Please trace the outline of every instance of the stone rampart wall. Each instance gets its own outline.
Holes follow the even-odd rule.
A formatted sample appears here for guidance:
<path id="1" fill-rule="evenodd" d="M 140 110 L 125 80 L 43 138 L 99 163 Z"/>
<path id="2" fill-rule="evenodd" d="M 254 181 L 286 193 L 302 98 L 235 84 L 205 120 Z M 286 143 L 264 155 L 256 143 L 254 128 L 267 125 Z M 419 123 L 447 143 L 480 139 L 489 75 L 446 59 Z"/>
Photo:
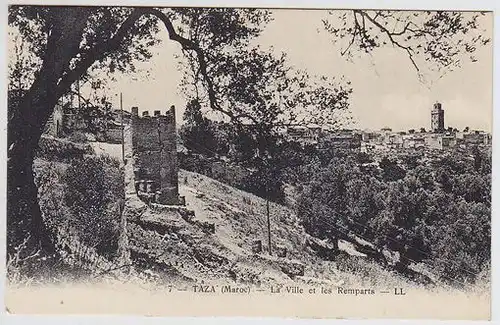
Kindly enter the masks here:
<path id="1" fill-rule="evenodd" d="M 175 117 L 175 107 L 172 106 L 163 116 L 160 111 L 154 111 L 154 116 L 150 116 L 148 111 L 144 112 L 139 118 L 137 109 L 133 109 L 132 116 L 129 124 L 125 128 L 125 143 L 127 158 L 133 160 L 126 162 L 132 164 L 134 169 L 134 178 L 135 189 L 139 197 L 144 201 L 148 203 L 155 203 L 169 205 L 175 205 L 182 204 L 182 199 L 179 198 L 178 183 L 177 140 Z"/>

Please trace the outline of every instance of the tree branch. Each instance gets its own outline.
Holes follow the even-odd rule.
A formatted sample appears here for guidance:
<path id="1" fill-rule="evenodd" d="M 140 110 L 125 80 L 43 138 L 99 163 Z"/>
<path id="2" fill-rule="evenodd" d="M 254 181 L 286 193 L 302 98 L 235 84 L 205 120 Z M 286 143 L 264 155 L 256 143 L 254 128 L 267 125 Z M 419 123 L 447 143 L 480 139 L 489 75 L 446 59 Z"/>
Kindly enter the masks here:
<path id="1" fill-rule="evenodd" d="M 387 35 L 392 44 L 404 50 L 408 53 L 409 58 L 411 61 L 416 70 L 419 72 L 420 70 L 414 59 L 413 54 L 411 47 L 402 45 L 402 44 L 397 41 L 394 37 L 395 36 L 399 36 L 403 34 L 403 32 L 399 33 L 391 33 L 387 28 L 382 25 L 375 19 L 365 12 L 361 10 L 354 10 L 357 12 L 367 19 L 368 20 L 374 25 L 380 29 L 380 31 Z M 409 24 L 406 25 L 404 31 L 408 30 Z"/>
<path id="2" fill-rule="evenodd" d="M 47 106 L 52 107 L 60 96 L 57 87 L 59 78 L 69 66 L 71 58 L 78 54 L 79 43 L 88 19 L 92 12 L 90 8 L 64 7 L 55 7 L 49 16 L 50 34 L 47 40 L 46 50 L 43 56 L 43 61 L 28 92 L 23 97 L 17 107 L 10 116 L 9 125 L 15 125 L 15 128 L 8 128 L 9 156 L 14 155 L 16 150 L 30 150 L 25 147 L 18 146 L 13 142 L 28 141 L 34 146 L 43 132 L 44 126 L 50 115 L 51 111 Z"/>
<path id="3" fill-rule="evenodd" d="M 392 35 L 396 36 L 400 36 L 404 34 L 409 30 L 410 30 L 409 27 L 411 23 L 412 22 L 408 22 L 405 26 L 403 30 L 399 32 L 393 32 Z"/>
<path id="4" fill-rule="evenodd" d="M 84 104 L 89 107 L 96 106 L 92 104 L 89 99 L 86 98 L 76 91 L 75 91 L 71 89 L 66 93 L 69 94 L 75 95 L 79 98 L 83 101 L 84 101 Z"/>
<path id="5" fill-rule="evenodd" d="M 117 49 L 121 42 L 126 36 L 130 29 L 141 16 L 143 14 L 136 8 L 127 18 L 118 29 L 114 36 L 110 40 L 105 43 L 97 45 L 82 54 L 82 60 L 77 63 L 76 67 L 68 72 L 60 81 L 58 85 L 58 95 L 61 95 L 77 80 L 96 62 L 104 58 L 107 53 Z"/>
<path id="6" fill-rule="evenodd" d="M 356 29 L 357 31 L 356 27 L 355 29 L 352 36 L 351 40 L 348 45 L 346 49 L 340 52 L 343 57 L 349 50 L 353 44 L 355 40 L 356 34 Z M 354 20 L 357 21 L 356 16 L 356 12 L 354 11 L 353 10 Z"/>
<path id="7" fill-rule="evenodd" d="M 170 40 L 178 42 L 184 50 L 190 50 L 195 52 L 199 64 L 199 68 L 206 85 L 211 108 L 224 114 L 236 122 L 239 121 L 239 117 L 235 115 L 231 112 L 222 108 L 219 104 L 213 82 L 209 76 L 207 70 L 208 65 L 204 51 L 198 44 L 189 39 L 185 38 L 177 33 L 169 17 L 164 13 L 157 9 L 144 7 L 144 8 L 135 8 L 118 29 L 114 36 L 106 43 L 94 47 L 85 53 L 82 60 L 77 64 L 75 68 L 67 73 L 60 81 L 58 95 L 62 95 L 69 87 L 74 82 L 90 68 L 95 62 L 104 58 L 109 53 L 117 49 L 131 28 L 139 18 L 145 15 L 151 15 L 156 17 L 162 21 L 168 32 Z"/>

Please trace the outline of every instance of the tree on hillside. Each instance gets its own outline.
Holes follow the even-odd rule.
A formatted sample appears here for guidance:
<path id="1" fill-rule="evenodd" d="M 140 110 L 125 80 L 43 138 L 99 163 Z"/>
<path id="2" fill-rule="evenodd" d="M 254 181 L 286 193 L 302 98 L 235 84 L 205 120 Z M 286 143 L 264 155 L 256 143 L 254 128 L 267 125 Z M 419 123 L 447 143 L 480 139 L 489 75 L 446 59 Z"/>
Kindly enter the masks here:
<path id="1" fill-rule="evenodd" d="M 339 158 L 333 158 L 328 165 L 317 169 L 303 188 L 300 194 L 297 204 L 297 215 L 302 221 L 303 226 L 308 233 L 321 238 L 333 237 L 334 238 L 347 238 L 349 229 L 348 210 L 353 218 L 357 218 L 358 213 L 354 212 L 354 208 L 349 206 L 350 203 L 348 190 L 352 187 L 351 180 L 360 178 L 360 172 L 353 159 Z"/>
<path id="2" fill-rule="evenodd" d="M 329 112 L 339 107 L 345 109 L 348 91 L 339 87 L 329 87 L 326 78 L 312 85 L 308 75 L 302 72 L 289 73 L 289 69 L 284 66 L 284 58 L 275 58 L 257 49 L 247 49 L 250 40 L 258 36 L 270 16 L 267 10 L 216 8 L 172 8 L 74 7 L 10 6 L 9 11 L 9 25 L 17 30 L 30 51 L 34 64 L 32 68 L 35 77 L 25 94 L 9 116 L 8 131 L 8 245 L 10 253 L 25 238 L 30 234 L 31 246 L 43 245 L 47 251 L 51 246 L 41 218 L 32 172 L 33 154 L 47 121 L 60 97 L 69 92 L 76 81 L 94 76 L 96 71 L 112 74 L 116 71 L 123 72 L 135 72 L 135 62 L 148 60 L 151 56 L 150 48 L 158 42 L 157 35 L 163 27 L 167 30 L 170 40 L 178 43 L 189 60 L 196 65 L 196 80 L 191 82 L 207 97 L 209 107 L 214 111 L 224 114 L 238 125 L 250 121 L 255 123 L 259 134 L 257 143 L 263 145 L 268 128 L 267 121 L 277 121 L 282 111 L 276 101 L 270 104 L 265 101 L 272 90 L 267 86 L 265 94 L 259 90 L 276 78 L 285 78 L 277 85 L 291 89 L 306 89 L 310 92 L 301 101 L 319 104 Z"/>
<path id="3" fill-rule="evenodd" d="M 202 115 L 200 104 L 198 100 L 192 99 L 186 106 L 184 113 L 184 121 L 185 123 L 182 127 L 179 132 L 186 147 L 200 153 L 210 157 L 218 154 L 218 142 L 215 135 L 214 123 Z"/>

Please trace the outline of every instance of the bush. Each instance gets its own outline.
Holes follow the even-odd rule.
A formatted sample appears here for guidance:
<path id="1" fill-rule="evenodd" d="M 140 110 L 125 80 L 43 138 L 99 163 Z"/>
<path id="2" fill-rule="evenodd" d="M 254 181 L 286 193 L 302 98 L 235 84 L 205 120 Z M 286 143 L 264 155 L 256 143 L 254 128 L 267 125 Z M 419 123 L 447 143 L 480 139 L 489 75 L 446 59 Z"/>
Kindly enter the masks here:
<path id="1" fill-rule="evenodd" d="M 66 190 L 66 186 L 64 183 L 63 178 L 66 171 L 67 165 L 59 162 L 48 162 L 41 160 L 35 160 L 34 169 L 36 187 L 38 187 L 38 199 L 41 211 L 45 222 L 52 234 L 56 234 L 69 228 L 69 216 L 71 213 L 68 208 L 64 203 L 64 194 Z M 57 243 L 57 237 L 52 239 Z"/>
<path id="2" fill-rule="evenodd" d="M 255 172 L 247 175 L 237 184 L 234 186 L 240 189 L 256 195 L 260 197 L 277 203 L 284 204 L 285 196 L 284 194 L 283 183 L 279 181 L 279 176 L 272 180 L 272 176 L 266 175 L 264 171 L 258 170 Z"/>
<path id="3" fill-rule="evenodd" d="M 68 138 L 69 141 L 77 143 L 84 143 L 88 141 L 88 137 L 82 132 L 78 131 L 75 131 L 70 134 Z"/>
<path id="4" fill-rule="evenodd" d="M 112 255 L 118 249 L 119 227 L 121 207 L 119 204 L 124 196 L 123 176 L 118 161 L 107 156 L 91 156 L 73 160 L 67 169 L 64 178 L 66 189 L 64 195 L 64 204 L 69 208 L 71 228 L 75 230 L 79 238 L 88 245 L 96 248 L 97 252 L 104 255 Z"/>
<path id="5" fill-rule="evenodd" d="M 61 139 L 50 137 L 42 136 L 39 142 L 39 146 L 36 152 L 37 157 L 52 161 L 69 161 L 75 158 L 83 158 L 84 155 L 94 154 L 94 150 L 90 145 L 86 144 L 80 144 Z"/>

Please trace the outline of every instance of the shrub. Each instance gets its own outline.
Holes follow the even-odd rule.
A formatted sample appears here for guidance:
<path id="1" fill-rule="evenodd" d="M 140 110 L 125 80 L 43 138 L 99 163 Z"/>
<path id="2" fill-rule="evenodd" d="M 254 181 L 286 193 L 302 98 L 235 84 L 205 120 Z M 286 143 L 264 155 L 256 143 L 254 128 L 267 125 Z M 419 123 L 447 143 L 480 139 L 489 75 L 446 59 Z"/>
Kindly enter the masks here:
<path id="1" fill-rule="evenodd" d="M 66 172 L 64 178 L 66 189 L 64 196 L 64 204 L 69 207 L 72 228 L 76 230 L 79 238 L 88 245 L 96 248 L 98 253 L 106 255 L 116 252 L 118 243 L 119 234 L 120 208 L 119 204 L 124 196 L 123 176 L 118 161 L 108 156 L 91 156 L 73 160 Z"/>
<path id="2" fill-rule="evenodd" d="M 87 142 L 88 138 L 87 137 L 84 133 L 79 131 L 75 131 L 70 134 L 68 138 L 69 141 L 77 143 L 83 143 Z"/>
<path id="3" fill-rule="evenodd" d="M 52 161 L 69 161 L 75 158 L 81 158 L 85 155 L 94 154 L 94 150 L 90 145 L 86 144 L 80 144 L 61 139 L 50 137 L 42 136 L 39 142 L 39 146 L 36 152 L 37 157 Z"/>
<path id="4" fill-rule="evenodd" d="M 48 162 L 41 160 L 35 160 L 34 168 L 35 182 L 38 188 L 38 199 L 41 211 L 45 222 L 52 234 L 62 231 L 68 229 L 69 224 L 68 224 L 70 212 L 68 208 L 64 203 L 64 194 L 66 190 L 66 186 L 63 181 L 63 179 L 67 166 L 66 164 L 55 162 Z M 53 240 L 58 240 L 54 236 Z"/>

